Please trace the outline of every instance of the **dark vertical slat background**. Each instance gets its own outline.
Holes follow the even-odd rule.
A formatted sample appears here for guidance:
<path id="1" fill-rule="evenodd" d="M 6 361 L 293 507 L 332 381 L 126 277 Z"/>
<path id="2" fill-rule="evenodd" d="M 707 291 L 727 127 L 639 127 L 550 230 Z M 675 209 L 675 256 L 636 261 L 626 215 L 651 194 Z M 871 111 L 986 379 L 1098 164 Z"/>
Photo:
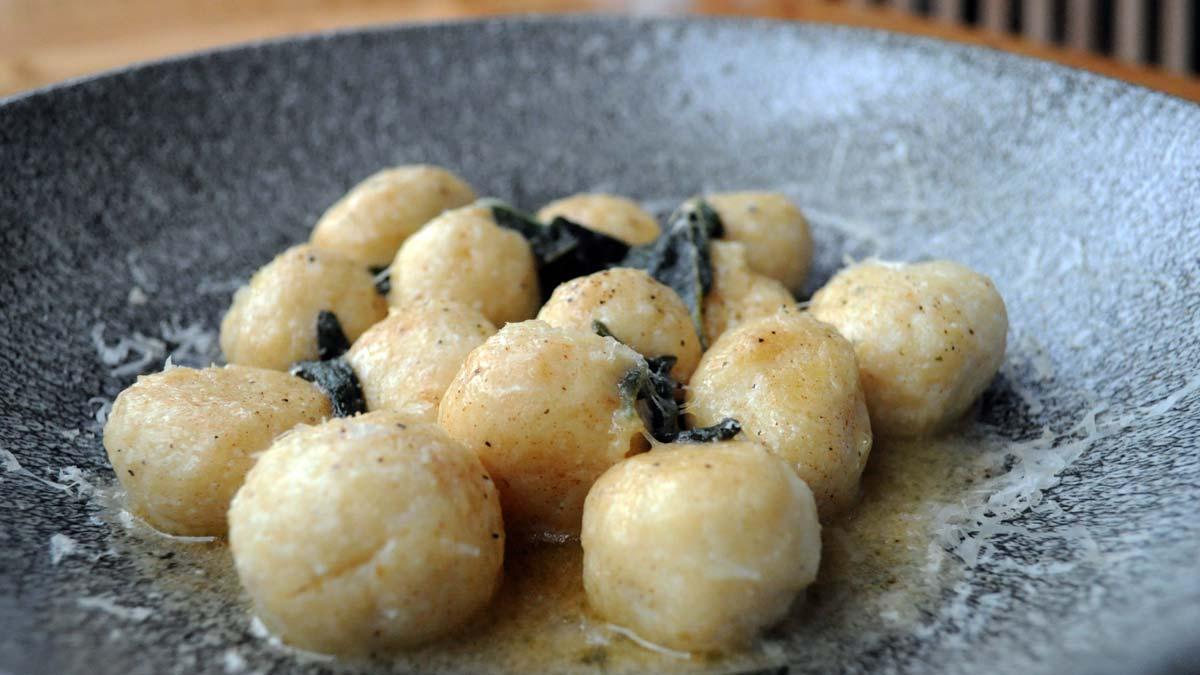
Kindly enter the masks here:
<path id="1" fill-rule="evenodd" d="M 1072 46 L 1072 21 L 1083 21 L 1084 37 L 1073 44 L 1107 56 L 1192 74 L 1200 72 L 1200 0 L 1064 0 L 1039 0 L 1035 2 L 1015 0 L 868 0 L 873 4 L 951 20 L 982 28 L 987 27 L 988 16 L 998 16 L 1007 24 L 1006 31 L 1038 40 L 1043 35 L 1051 42 L 1065 46 Z M 1168 53 L 1168 27 L 1181 33 L 1182 62 L 1172 63 Z M 1168 21 L 1183 20 L 1183 26 L 1168 26 Z M 1129 53 L 1121 54 L 1121 44 L 1127 45 Z M 1073 12 L 1082 12 L 1081 16 L 1074 17 Z M 1045 12 L 1034 17 L 1032 12 Z"/>

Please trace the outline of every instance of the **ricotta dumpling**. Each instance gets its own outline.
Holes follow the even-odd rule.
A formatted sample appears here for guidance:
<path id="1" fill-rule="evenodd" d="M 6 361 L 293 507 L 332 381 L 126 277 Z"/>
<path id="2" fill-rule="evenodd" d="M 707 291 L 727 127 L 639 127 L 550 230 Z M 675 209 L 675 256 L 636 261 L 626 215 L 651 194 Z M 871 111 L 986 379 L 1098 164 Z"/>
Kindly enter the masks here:
<path id="1" fill-rule="evenodd" d="M 745 437 L 756 441 L 788 462 L 813 492 L 824 523 L 857 501 L 861 476 L 872 445 L 871 427 L 853 348 L 833 327 L 796 310 L 786 310 L 742 324 L 724 334 L 704 355 L 688 387 L 687 410 L 693 426 L 710 426 L 730 417 L 740 421 Z"/>
<path id="2" fill-rule="evenodd" d="M 387 314 L 387 303 L 375 288 L 373 276 L 365 265 L 338 252 L 305 244 L 289 248 L 255 273 L 248 283 L 235 293 L 232 304 L 221 324 L 220 343 L 227 363 L 285 370 L 298 362 L 315 360 L 319 357 L 318 318 L 325 312 L 334 315 L 346 339 L 351 343 Z"/>
<path id="3" fill-rule="evenodd" d="M 506 520 L 514 532 L 535 536 L 579 533 L 584 498 L 596 478 L 619 460 L 648 448 L 644 425 L 622 383 L 631 371 L 647 367 L 644 358 L 615 339 L 586 332 L 555 328 L 538 320 L 505 326 L 469 355 L 441 400 L 439 422 L 449 435 L 476 452 L 499 486 Z"/>
<path id="4" fill-rule="evenodd" d="M 424 300 L 391 309 L 390 315 L 363 334 L 347 353 L 346 358 L 359 380 L 368 410 L 390 410 L 414 419 L 435 423 L 439 404 L 443 394 L 469 353 L 497 330 L 477 309 L 452 301 Z"/>
<path id="5" fill-rule="evenodd" d="M 713 274 L 712 289 L 704 296 L 702 320 L 706 342 L 711 346 L 725 332 L 747 321 L 773 314 L 783 309 L 796 307 L 795 297 L 780 282 L 751 270 L 746 258 L 746 249 L 742 243 L 729 241 L 713 241 L 710 245 L 710 255 Z"/>
<path id="6" fill-rule="evenodd" d="M 299 428 L 279 439 L 261 458 L 234 499 L 229 512 L 229 540 L 238 576 L 264 625 L 289 645 L 316 652 L 350 655 L 381 653 L 425 643 L 459 629 L 490 602 L 502 576 L 505 536 L 496 487 L 476 456 L 433 424 L 413 423 L 398 413 L 378 412 Z"/>
<path id="7" fill-rule="evenodd" d="M 697 332 L 687 307 L 673 289 L 657 281 L 642 270 L 618 267 L 568 281 L 558 286 L 538 314 L 538 319 L 557 327 L 590 332 L 602 327 L 617 339 L 648 358 L 670 355 L 678 358 L 671 372 L 676 380 L 686 383 L 700 359 L 701 348 Z"/>
<path id="8" fill-rule="evenodd" d="M 198 369 L 180 367 L 141 377 L 117 397 L 104 427 L 104 446 L 116 475 L 126 493 L 129 509 L 155 528 L 174 535 L 218 536 L 226 533 L 226 513 L 231 499 L 255 461 L 256 455 L 267 449 L 277 436 L 300 424 L 315 424 L 332 414 L 327 396 L 310 383 L 279 371 L 233 365 Z"/>
<path id="9" fill-rule="evenodd" d="M 712 444 L 668 444 L 624 461 L 607 471 L 594 485 L 585 503 L 582 533 L 584 584 L 589 604 L 607 621 L 629 629 L 646 640 L 677 650 L 708 652 L 729 650 L 748 644 L 759 631 L 782 618 L 798 594 L 816 579 L 821 553 L 820 525 L 812 492 L 784 461 L 755 442 L 731 441 Z"/>
<path id="10" fill-rule="evenodd" d="M 474 191 L 462 178 L 443 168 L 430 165 L 405 165 L 379 171 L 356 185 L 326 211 L 316 224 L 310 238 L 311 243 L 320 248 L 335 250 L 368 266 L 385 267 L 390 264 L 403 242 L 424 225 L 444 211 L 468 205 L 476 199 Z"/>
<path id="11" fill-rule="evenodd" d="M 724 227 L 723 239 L 741 243 L 745 248 L 750 270 L 779 282 L 792 293 L 798 293 L 802 290 L 810 265 L 813 252 L 813 245 L 809 226 L 803 214 L 795 204 L 781 193 L 760 191 L 709 194 L 705 198 L 718 214 Z"/>
<path id="12" fill-rule="evenodd" d="M 497 224 L 489 206 L 477 204 L 443 213 L 408 239 L 398 252 L 390 268 L 391 289 L 388 300 L 393 307 L 423 300 L 440 300 L 457 302 L 476 309 L 497 326 L 533 318 L 541 303 L 536 261 L 529 245 L 522 235 Z"/>
<path id="13" fill-rule="evenodd" d="M 936 434 L 960 419 L 991 382 L 1003 362 L 1008 324 L 1005 303 L 990 279 L 960 264 L 945 260 L 908 264 L 867 261 L 841 271 L 814 295 L 809 309 L 815 317 L 836 327 L 854 346 L 874 430 L 882 437 L 912 437 Z"/>

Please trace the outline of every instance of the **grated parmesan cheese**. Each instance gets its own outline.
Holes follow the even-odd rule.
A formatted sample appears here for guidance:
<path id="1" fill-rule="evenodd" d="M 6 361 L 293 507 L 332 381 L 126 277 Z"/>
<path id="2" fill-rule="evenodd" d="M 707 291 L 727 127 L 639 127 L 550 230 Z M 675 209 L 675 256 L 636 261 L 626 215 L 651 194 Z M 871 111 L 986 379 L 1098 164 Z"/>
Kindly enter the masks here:
<path id="1" fill-rule="evenodd" d="M 23 467 L 12 452 L 6 449 L 0 448 L 0 460 L 2 460 L 2 466 L 6 472 L 14 473 L 23 472 Z"/>
<path id="2" fill-rule="evenodd" d="M 224 671 L 230 675 L 235 675 L 245 671 L 247 664 L 245 658 L 240 655 L 240 653 L 233 649 L 227 649 L 223 655 L 223 663 Z"/>
<path id="3" fill-rule="evenodd" d="M 96 488 L 88 479 L 86 475 L 80 468 L 73 465 L 69 465 L 58 470 L 56 477 L 57 482 L 63 490 L 77 497 L 88 497 L 96 492 Z"/>
<path id="4" fill-rule="evenodd" d="M 216 332 L 208 329 L 200 322 L 185 324 L 177 316 L 159 323 L 159 337 L 149 336 L 137 331 L 110 344 L 105 338 L 106 325 L 99 322 L 91 328 L 91 340 L 101 363 L 110 367 L 109 376 L 120 378 L 144 373 L 164 359 L 170 359 L 172 364 L 180 363 L 202 367 L 217 361 L 218 341 Z"/>
<path id="5" fill-rule="evenodd" d="M 252 616 L 249 626 L 249 631 L 252 637 L 262 640 L 269 640 L 273 637 L 265 625 L 258 616 Z"/>
<path id="6" fill-rule="evenodd" d="M 129 292 L 127 299 L 128 304 L 135 306 L 141 306 L 146 304 L 149 298 L 140 286 L 133 286 Z"/>
<path id="7" fill-rule="evenodd" d="M 68 490 L 67 486 L 56 483 L 45 479 L 38 476 L 28 469 L 21 465 L 18 460 L 12 452 L 0 447 L 0 460 L 2 460 L 2 468 L 8 473 L 23 475 L 47 487 L 58 490 Z"/>
<path id="8" fill-rule="evenodd" d="M 93 417 L 97 425 L 102 428 L 107 423 L 107 418 L 111 411 L 113 401 L 103 397 L 92 397 L 88 399 L 88 405 L 92 405 L 99 404 L 99 407 L 94 414 Z"/>
<path id="9" fill-rule="evenodd" d="M 205 279 L 201 280 L 197 287 L 198 294 L 226 294 L 236 292 L 239 288 L 247 283 L 246 280 L 239 278 L 235 278 L 222 281 L 214 281 L 210 279 Z"/>
<path id="10" fill-rule="evenodd" d="M 50 537 L 49 544 L 49 556 L 51 565 L 57 565 L 65 558 L 77 552 L 79 548 L 78 542 L 66 535 L 60 533 L 56 533 Z"/>
<path id="11" fill-rule="evenodd" d="M 81 597 L 77 599 L 77 603 L 81 608 L 98 610 L 118 618 L 128 620 L 135 623 L 141 623 L 154 614 L 153 609 L 142 607 L 130 607 L 119 605 L 111 599 L 97 596 L 98 597 Z"/>
<path id="12" fill-rule="evenodd" d="M 160 322 L 160 336 L 171 348 L 168 358 L 175 362 L 203 367 L 217 361 L 218 337 L 216 332 L 208 329 L 200 321 L 184 325 L 178 317 L 173 317 L 168 321 Z"/>
<path id="13" fill-rule="evenodd" d="M 1135 424 L 1143 424 L 1170 411 L 1181 401 L 1200 389 L 1199 376 L 1155 403 L 1136 407 L 1131 412 L 1115 413 L 1103 402 L 1092 405 L 1073 426 L 1058 433 L 1046 426 L 1038 437 L 1023 442 L 1004 438 L 1000 430 L 993 428 L 983 442 L 999 467 L 1011 461 L 1010 468 L 980 484 L 978 489 L 967 494 L 959 504 L 942 506 L 934 518 L 937 541 L 970 568 L 984 561 L 1005 565 L 989 555 L 994 551 L 988 540 L 998 535 L 1016 534 L 1034 538 L 1062 538 L 1078 552 L 1076 564 L 1050 564 L 1043 572 L 1063 573 L 1081 562 L 1102 562 L 1104 557 L 1094 537 L 1082 526 L 1072 526 L 1060 535 L 1045 535 L 1011 523 L 1026 512 L 1058 513 L 1062 510 L 1056 503 L 1046 501 L 1046 493 L 1060 482 L 1062 472 L 1098 442 L 1115 435 Z M 1041 368 L 1034 361 L 1034 375 L 1039 378 L 1049 376 L 1048 364 Z"/>
<path id="14" fill-rule="evenodd" d="M 128 271 L 138 287 L 142 288 L 149 292 L 153 292 L 157 290 L 157 283 L 148 271 L 139 264 L 138 255 L 136 251 L 130 250 L 126 255 L 126 260 Z"/>
<path id="15" fill-rule="evenodd" d="M 99 323 L 92 327 L 91 338 L 102 364 L 113 366 L 108 373 L 114 377 L 123 377 L 133 374 L 139 374 L 166 354 L 166 344 L 159 339 L 148 337 L 137 331 L 132 336 L 118 340 L 115 344 L 109 345 L 104 338 L 105 324 Z"/>
<path id="16" fill-rule="evenodd" d="M 680 651 L 669 648 L 650 641 L 640 636 L 633 631 L 623 627 L 613 624 L 605 624 L 605 627 L 610 631 L 628 639 L 645 649 L 676 659 L 691 659 L 692 655 L 688 652 Z"/>
<path id="17" fill-rule="evenodd" d="M 1200 376 L 1197 376 L 1176 391 L 1168 395 L 1158 402 L 1141 408 L 1138 412 L 1137 417 L 1148 416 L 1160 416 L 1172 410 L 1176 405 L 1194 392 L 1200 389 Z"/>

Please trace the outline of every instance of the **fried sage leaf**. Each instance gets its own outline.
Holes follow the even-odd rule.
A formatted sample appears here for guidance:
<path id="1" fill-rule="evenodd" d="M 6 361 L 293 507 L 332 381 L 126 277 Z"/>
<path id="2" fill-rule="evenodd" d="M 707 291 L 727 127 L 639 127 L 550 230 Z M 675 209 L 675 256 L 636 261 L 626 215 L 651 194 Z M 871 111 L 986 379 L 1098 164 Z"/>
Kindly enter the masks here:
<path id="1" fill-rule="evenodd" d="M 340 357 L 328 360 L 300 362 L 292 366 L 289 373 L 314 384 L 324 391 L 331 401 L 333 412 L 336 417 L 347 417 L 366 412 L 367 408 L 361 385 L 350 364 Z"/>
<path id="2" fill-rule="evenodd" d="M 338 318 L 333 312 L 322 310 L 318 313 L 316 325 L 318 353 L 319 360 L 325 361 L 339 357 L 345 353 L 350 347 L 350 342 L 345 334 Z"/>
<path id="3" fill-rule="evenodd" d="M 713 275 L 709 246 L 710 241 L 723 233 L 723 227 L 715 210 L 704 200 L 691 200 L 672 213 L 661 236 L 649 244 L 631 249 L 628 255 L 621 261 L 620 266 L 643 269 L 657 280 L 675 290 L 687 307 L 699 334 L 703 341 L 702 306 L 704 297 L 712 287 Z"/>
<path id="4" fill-rule="evenodd" d="M 528 241 L 538 265 L 539 280 L 544 300 L 562 282 L 609 268 L 626 257 L 631 248 L 623 241 L 595 231 L 558 216 L 546 225 L 531 216 L 499 201 L 489 201 L 493 216 L 498 225 L 516 231 Z"/>
<path id="5" fill-rule="evenodd" d="M 598 320 L 593 320 L 592 327 L 594 333 L 601 337 L 611 337 L 619 342 L 621 342 L 609 329 L 606 324 Z"/>
<path id="6" fill-rule="evenodd" d="M 680 410 L 675 398 L 676 382 L 669 374 L 677 360 L 673 355 L 647 358 L 647 384 L 643 389 L 642 401 L 645 411 L 643 417 L 652 436 L 663 442 L 673 442 L 679 432 L 679 424 Z"/>
<path id="7" fill-rule="evenodd" d="M 703 443 L 729 440 L 735 437 L 741 430 L 741 424 L 734 418 L 726 418 L 712 426 L 680 431 L 675 438 L 675 442 L 688 443 Z"/>
<path id="8" fill-rule="evenodd" d="M 642 418 L 650 435 L 656 440 L 662 442 L 703 443 L 730 440 L 741 431 L 740 422 L 728 417 L 712 427 L 687 430 L 681 430 L 682 413 L 676 398 L 676 393 L 680 385 L 669 375 L 676 362 L 676 357 L 668 355 L 647 359 L 645 366 L 635 367 L 626 373 L 619 385 L 623 400 L 629 405 L 634 407 Z"/>

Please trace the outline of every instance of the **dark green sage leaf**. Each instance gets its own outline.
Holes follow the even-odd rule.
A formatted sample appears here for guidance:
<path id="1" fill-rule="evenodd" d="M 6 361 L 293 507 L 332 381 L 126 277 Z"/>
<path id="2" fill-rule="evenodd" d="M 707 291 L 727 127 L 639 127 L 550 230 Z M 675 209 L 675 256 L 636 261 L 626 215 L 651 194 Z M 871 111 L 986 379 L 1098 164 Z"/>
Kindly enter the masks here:
<path id="1" fill-rule="evenodd" d="M 333 312 L 322 310 L 318 314 L 316 325 L 317 335 L 318 359 L 324 361 L 339 357 L 350 349 L 350 342 L 346 336 L 337 317 Z"/>
<path id="2" fill-rule="evenodd" d="M 618 387 L 624 407 L 636 409 L 638 400 L 645 386 L 649 375 L 648 368 L 640 366 L 633 368 L 626 372 L 618 384 Z"/>
<path id="3" fill-rule="evenodd" d="M 613 335 L 606 325 L 602 322 L 598 320 L 593 320 L 592 325 L 593 332 L 601 337 L 611 337 L 619 342 L 621 341 Z"/>
<path id="4" fill-rule="evenodd" d="M 646 410 L 643 417 L 652 436 L 661 442 L 672 442 L 678 434 L 680 411 L 675 396 L 677 382 L 671 377 L 670 372 L 677 360 L 673 355 L 647 358 L 648 378 L 642 393 L 642 404 Z"/>
<path id="5" fill-rule="evenodd" d="M 709 246 L 711 239 L 723 234 L 723 227 L 715 210 L 704 200 L 691 200 L 672 213 L 661 236 L 649 244 L 631 249 L 628 255 L 620 262 L 620 266 L 643 269 L 657 280 L 675 290 L 687 307 L 703 343 L 702 309 L 704 296 L 711 290 L 713 276 Z"/>
<path id="6" fill-rule="evenodd" d="M 736 419 L 726 418 L 713 426 L 680 431 L 675 438 L 675 442 L 686 443 L 704 443 L 729 440 L 735 437 L 741 430 L 740 424 Z"/>
<path id="7" fill-rule="evenodd" d="M 549 297 L 554 288 L 565 281 L 607 269 L 624 258 L 631 248 L 623 241 L 592 230 L 564 218 L 557 217 L 548 224 L 541 223 L 531 216 L 499 201 L 490 201 L 490 206 L 497 225 L 516 231 L 528 241 L 538 265 L 539 280 L 544 300 Z"/>
<path id="8" fill-rule="evenodd" d="M 740 423 L 730 417 L 711 427 L 689 430 L 681 430 L 682 413 L 676 398 L 679 385 L 670 374 L 677 360 L 674 356 L 666 355 L 647 359 L 646 364 L 630 369 L 623 377 L 618 386 L 625 404 L 634 408 L 642 418 L 647 430 L 655 440 L 665 443 L 677 442 L 702 443 L 730 440 L 741 431 Z"/>
<path id="9" fill-rule="evenodd" d="M 293 365 L 289 372 L 293 375 L 313 383 L 323 390 L 330 399 L 334 415 L 338 417 L 346 417 L 366 412 L 367 408 L 360 383 L 351 366 L 343 358 L 335 358 L 330 360 L 301 362 Z"/>

